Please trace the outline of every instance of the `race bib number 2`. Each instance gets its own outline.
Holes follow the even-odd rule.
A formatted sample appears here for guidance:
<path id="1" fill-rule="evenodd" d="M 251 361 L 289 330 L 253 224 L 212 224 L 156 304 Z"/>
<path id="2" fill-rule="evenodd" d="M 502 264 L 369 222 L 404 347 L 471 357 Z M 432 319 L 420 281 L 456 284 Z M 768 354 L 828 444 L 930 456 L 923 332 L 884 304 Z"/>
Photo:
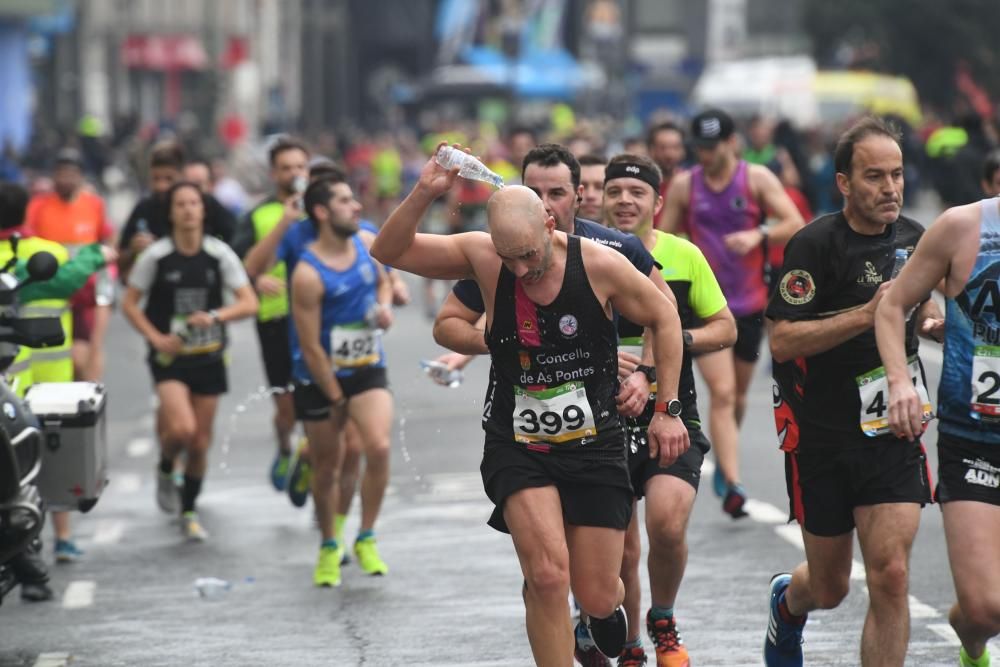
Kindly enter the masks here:
<path id="1" fill-rule="evenodd" d="M 331 359 L 335 369 L 352 368 L 357 368 L 376 364 L 380 359 L 376 332 L 362 323 L 356 326 L 333 326 L 331 333 Z"/>
<path id="2" fill-rule="evenodd" d="M 860 428 L 867 437 L 875 437 L 891 433 L 888 427 L 888 412 L 889 390 L 884 367 L 880 367 L 856 377 L 860 401 Z M 909 357 L 908 369 L 912 381 L 920 398 L 923 409 L 922 421 L 926 424 L 934 417 L 926 388 L 923 382 L 917 357 Z"/>
<path id="3" fill-rule="evenodd" d="M 597 435 L 597 431 L 584 383 L 571 382 L 560 386 L 536 391 L 526 390 L 515 386 L 515 404 L 513 418 L 513 427 L 515 440 L 522 443 L 543 442 L 555 444 Z"/>
<path id="4" fill-rule="evenodd" d="M 972 371 L 971 413 L 973 418 L 988 422 L 1000 422 L 1000 347 L 990 346 L 976 346 L 974 352 Z"/>

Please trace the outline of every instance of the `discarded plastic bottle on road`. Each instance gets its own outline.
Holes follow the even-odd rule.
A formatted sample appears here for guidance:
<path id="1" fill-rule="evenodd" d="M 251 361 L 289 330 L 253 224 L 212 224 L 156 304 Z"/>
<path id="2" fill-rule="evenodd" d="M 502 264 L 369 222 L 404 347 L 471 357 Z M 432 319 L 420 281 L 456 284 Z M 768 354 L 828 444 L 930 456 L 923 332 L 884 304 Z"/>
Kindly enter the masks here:
<path id="1" fill-rule="evenodd" d="M 890 279 L 894 279 L 899 275 L 908 258 L 908 252 L 904 249 L 896 249 L 894 263 L 890 278 Z"/>
<path id="2" fill-rule="evenodd" d="M 484 182 L 498 189 L 504 187 L 503 179 L 475 157 L 451 146 L 443 145 L 437 151 L 435 159 L 438 164 L 447 169 L 460 168 L 459 175 L 464 178 Z"/>
<path id="3" fill-rule="evenodd" d="M 458 369 L 449 369 L 447 365 L 438 361 L 421 360 L 421 366 L 430 378 L 438 384 L 451 388 L 456 388 L 461 385 L 464 378 L 462 371 Z"/>
<path id="4" fill-rule="evenodd" d="M 201 577 L 196 580 L 194 584 L 196 590 L 202 599 L 216 599 L 228 593 L 232 588 L 231 583 L 225 580 L 213 577 Z"/>

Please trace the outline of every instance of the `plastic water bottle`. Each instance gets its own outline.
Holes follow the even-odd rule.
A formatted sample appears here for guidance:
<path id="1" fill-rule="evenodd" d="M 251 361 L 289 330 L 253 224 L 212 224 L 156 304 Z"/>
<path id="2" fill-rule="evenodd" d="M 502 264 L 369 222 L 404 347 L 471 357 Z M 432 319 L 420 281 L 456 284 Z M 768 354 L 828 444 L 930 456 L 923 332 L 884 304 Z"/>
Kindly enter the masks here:
<path id="1" fill-rule="evenodd" d="M 297 208 L 304 211 L 304 200 L 303 196 L 308 186 L 308 179 L 304 176 L 299 175 L 293 179 L 292 188 L 295 193 L 299 195 L 296 204 Z"/>
<path id="2" fill-rule="evenodd" d="M 207 600 L 217 599 L 229 592 L 232 588 L 232 584 L 228 581 L 213 577 L 202 577 L 195 580 L 194 586 L 200 598 Z"/>
<path id="3" fill-rule="evenodd" d="M 109 306 L 113 304 L 115 299 L 115 287 L 108 268 L 105 267 L 99 270 L 95 283 L 95 301 L 98 306 Z"/>
<path id="4" fill-rule="evenodd" d="M 462 371 L 458 369 L 449 369 L 447 365 L 440 362 L 428 360 L 421 360 L 421 366 L 430 378 L 436 383 L 449 388 L 456 388 L 460 386 L 464 378 Z"/>
<path id="5" fill-rule="evenodd" d="M 899 275 L 908 258 L 908 252 L 904 249 L 896 249 L 893 267 L 891 274 L 890 279 L 894 279 Z"/>
<path id="6" fill-rule="evenodd" d="M 464 178 L 484 182 L 497 188 L 504 187 L 503 179 L 475 157 L 451 146 L 444 145 L 439 148 L 434 158 L 438 164 L 447 169 L 460 168 L 459 175 Z"/>

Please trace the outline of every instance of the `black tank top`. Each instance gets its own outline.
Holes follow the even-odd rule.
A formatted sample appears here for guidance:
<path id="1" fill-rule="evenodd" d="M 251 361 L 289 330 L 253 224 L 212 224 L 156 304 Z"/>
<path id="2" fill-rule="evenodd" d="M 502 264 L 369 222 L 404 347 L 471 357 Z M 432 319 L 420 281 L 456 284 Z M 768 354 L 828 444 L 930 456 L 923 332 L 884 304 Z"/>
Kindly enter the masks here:
<path id="1" fill-rule="evenodd" d="M 501 267 L 497 285 L 493 319 L 486 339 L 491 355 L 490 383 L 484 405 L 483 423 L 488 442 L 519 443 L 533 450 L 557 452 L 572 451 L 579 455 L 583 450 L 621 455 L 624 451 L 623 433 L 615 401 L 617 389 L 617 338 L 614 325 L 592 291 L 582 259 L 579 237 L 569 236 L 563 285 L 552 303 L 542 306 L 530 301 L 517 279 L 505 266 Z"/>

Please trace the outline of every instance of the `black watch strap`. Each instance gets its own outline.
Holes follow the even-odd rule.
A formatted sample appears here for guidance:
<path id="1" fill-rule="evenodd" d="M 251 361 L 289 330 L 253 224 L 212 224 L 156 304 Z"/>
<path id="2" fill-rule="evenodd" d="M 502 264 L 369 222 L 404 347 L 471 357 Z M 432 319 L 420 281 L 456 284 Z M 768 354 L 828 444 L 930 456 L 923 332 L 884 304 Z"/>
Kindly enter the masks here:
<path id="1" fill-rule="evenodd" d="M 641 373 L 645 375 L 649 383 L 656 383 L 656 372 L 655 367 L 643 364 L 636 365 L 635 372 Z"/>

